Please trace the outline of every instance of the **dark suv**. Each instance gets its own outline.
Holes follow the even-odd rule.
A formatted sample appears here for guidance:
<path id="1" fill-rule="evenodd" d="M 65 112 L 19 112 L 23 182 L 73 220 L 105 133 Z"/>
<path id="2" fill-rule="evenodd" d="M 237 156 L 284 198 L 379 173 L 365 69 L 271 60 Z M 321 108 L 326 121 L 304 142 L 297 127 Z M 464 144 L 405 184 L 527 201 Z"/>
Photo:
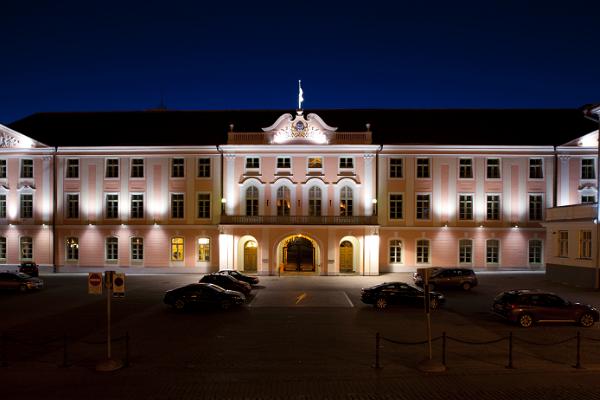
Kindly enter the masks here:
<path id="1" fill-rule="evenodd" d="M 24 273 L 30 276 L 34 277 L 38 277 L 39 275 L 39 270 L 38 265 L 34 262 L 22 262 L 19 268 L 19 272 Z"/>
<path id="2" fill-rule="evenodd" d="M 464 268 L 440 268 L 432 273 L 432 274 L 429 278 L 430 291 L 436 288 L 460 288 L 467 291 L 478 284 L 478 281 L 474 271 L 472 269 Z M 414 283 L 419 286 L 423 286 L 424 283 L 423 278 L 420 274 L 416 274 L 412 277 L 414 278 Z"/>
<path id="3" fill-rule="evenodd" d="M 534 290 L 512 290 L 500 293 L 495 298 L 492 307 L 492 311 L 496 314 L 513 322 L 517 323 L 523 327 L 531 327 L 534 323 L 543 322 L 568 322 L 577 323 L 584 327 L 592 327 L 599 319 L 599 311 L 593 306 L 579 303 L 575 303 L 565 300 L 553 293 Z"/>

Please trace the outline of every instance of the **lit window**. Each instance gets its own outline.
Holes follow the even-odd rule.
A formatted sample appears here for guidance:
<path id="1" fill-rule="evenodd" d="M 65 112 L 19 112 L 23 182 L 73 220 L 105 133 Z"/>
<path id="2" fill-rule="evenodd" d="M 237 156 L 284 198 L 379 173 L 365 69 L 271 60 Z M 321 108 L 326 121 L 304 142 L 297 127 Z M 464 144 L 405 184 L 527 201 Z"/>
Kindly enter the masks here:
<path id="1" fill-rule="evenodd" d="M 66 196 L 66 218 L 71 219 L 75 219 L 79 218 L 79 194 L 75 193 L 68 193 Z"/>
<path id="2" fill-rule="evenodd" d="M 171 177 L 174 178 L 183 178 L 184 176 L 185 166 L 185 162 L 183 158 L 173 158 L 171 161 Z"/>
<path id="3" fill-rule="evenodd" d="M 134 178 L 143 178 L 144 176 L 144 159 L 132 159 L 131 164 L 131 177 Z"/>
<path id="4" fill-rule="evenodd" d="M 21 199 L 20 206 L 20 214 L 21 218 L 33 218 L 33 195 L 31 194 L 21 194 L 20 199 Z"/>
<path id="5" fill-rule="evenodd" d="M 199 193 L 198 196 L 198 214 L 197 218 L 202 219 L 206 219 L 210 218 L 210 207 L 211 209 L 210 200 L 210 194 L 208 193 Z"/>
<path id="6" fill-rule="evenodd" d="M 309 157 L 308 160 L 308 168 L 311 169 L 321 169 L 322 167 L 322 157 Z"/>
<path id="7" fill-rule="evenodd" d="M 109 261 L 117 261 L 118 259 L 118 238 L 116 237 L 107 237 L 106 240 L 105 245 L 106 249 L 106 260 Z"/>
<path id="8" fill-rule="evenodd" d="M 403 159 L 399 158 L 391 158 L 389 163 L 390 173 L 390 178 L 402 178 L 403 176 Z"/>
<path id="9" fill-rule="evenodd" d="M 472 159 L 460 159 L 459 162 L 459 178 L 464 179 L 469 179 L 473 178 L 473 176 Z"/>
<path id="10" fill-rule="evenodd" d="M 429 244 L 429 240 L 423 239 L 419 239 L 421 240 L 417 240 L 416 253 L 416 260 L 417 264 L 425 264 L 429 263 L 430 251 Z"/>
<path id="11" fill-rule="evenodd" d="M 402 242 L 403 241 L 394 239 L 395 240 L 390 240 L 390 244 L 389 249 L 390 250 L 389 257 L 389 262 L 392 263 L 401 263 L 402 261 Z"/>
<path id="12" fill-rule="evenodd" d="M 198 241 L 198 261 L 205 262 L 210 261 L 210 239 L 208 238 L 199 238 Z"/>
<path id="13" fill-rule="evenodd" d="M 529 159 L 529 178 L 532 179 L 543 179 L 543 160 L 540 158 L 535 158 L 533 159 Z"/>
<path id="14" fill-rule="evenodd" d="M 33 160 L 29 159 L 22 159 L 21 162 L 21 178 L 33 178 Z"/>
<path id="15" fill-rule="evenodd" d="M 501 177 L 500 170 L 500 160 L 498 159 L 487 159 L 486 162 L 486 178 L 489 179 L 498 179 Z"/>
<path id="16" fill-rule="evenodd" d="M 66 260 L 69 261 L 77 261 L 79 258 L 79 249 L 78 238 L 74 237 L 67 237 L 66 240 Z"/>
<path id="17" fill-rule="evenodd" d="M 199 158 L 198 161 L 198 177 L 203 178 L 210 177 L 211 175 L 211 162 L 210 158 Z"/>
<path id="18" fill-rule="evenodd" d="M 144 218 L 144 195 L 142 194 L 132 194 L 131 197 L 131 218 L 135 219 L 139 219 Z"/>
<path id="19" fill-rule="evenodd" d="M 176 219 L 180 219 L 184 218 L 184 194 L 180 193 L 172 193 L 171 196 L 171 218 Z"/>
<path id="20" fill-rule="evenodd" d="M 66 178 L 72 179 L 76 179 L 79 178 L 79 160 L 77 159 L 67 159 L 66 162 Z"/>
<path id="21" fill-rule="evenodd" d="M 171 261 L 183 261 L 184 259 L 184 239 L 181 237 L 175 237 L 171 239 Z"/>
<path id="22" fill-rule="evenodd" d="M 353 190 L 349 187 L 346 186 L 341 189 L 340 196 L 340 216 L 353 216 Z"/>
<path id="23" fill-rule="evenodd" d="M 277 200 L 276 204 L 277 210 L 277 216 L 289 216 L 291 209 L 291 194 L 289 188 L 282 186 L 277 189 Z"/>
<path id="24" fill-rule="evenodd" d="M 106 175 L 105 173 L 106 178 L 118 178 L 119 176 L 119 159 L 107 159 L 106 162 Z"/>
<path id="25" fill-rule="evenodd" d="M 416 162 L 417 164 L 416 178 L 430 178 L 430 160 L 426 158 L 417 158 Z"/>
<path id="26" fill-rule="evenodd" d="M 25 236 L 20 238 L 20 250 L 21 260 L 32 260 L 33 258 L 33 239 L 30 237 L 25 237 Z"/>
<path id="27" fill-rule="evenodd" d="M 143 260 L 144 256 L 143 255 L 143 238 L 139 237 L 132 237 L 131 240 L 131 256 L 132 260 L 136 260 L 138 261 Z"/>
<path id="28" fill-rule="evenodd" d="M 390 194 L 389 208 L 390 212 L 390 219 L 403 219 L 403 194 Z"/>
<path id="29" fill-rule="evenodd" d="M 470 239 L 462 239 L 460 240 L 459 241 L 459 262 L 462 263 L 466 263 L 470 264 L 472 261 L 472 255 L 473 247 L 472 240 Z"/>

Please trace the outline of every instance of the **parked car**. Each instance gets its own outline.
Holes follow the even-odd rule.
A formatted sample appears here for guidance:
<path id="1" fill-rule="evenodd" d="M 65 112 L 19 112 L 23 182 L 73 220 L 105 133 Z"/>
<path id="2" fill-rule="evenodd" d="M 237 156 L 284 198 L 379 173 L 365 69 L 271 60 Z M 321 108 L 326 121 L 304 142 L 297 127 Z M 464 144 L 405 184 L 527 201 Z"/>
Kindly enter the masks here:
<path id="1" fill-rule="evenodd" d="M 26 274 L 19 272 L 2 272 L 0 275 L 0 289 L 9 289 L 18 290 L 22 292 L 26 292 L 30 290 L 38 289 L 42 289 L 44 287 L 44 283 L 42 279 L 36 277 L 32 277 Z"/>
<path id="2" fill-rule="evenodd" d="M 38 277 L 39 275 L 39 270 L 38 265 L 34 262 L 23 262 L 19 267 L 19 272 L 24 273 L 33 277 Z"/>
<path id="3" fill-rule="evenodd" d="M 164 303 L 173 307 L 178 310 L 182 310 L 189 307 L 218 307 L 222 309 L 228 309 L 232 306 L 238 306 L 244 304 L 246 300 L 244 294 L 236 291 L 226 290 L 219 286 L 208 283 L 195 283 L 167 291 L 164 297 Z"/>
<path id="4" fill-rule="evenodd" d="M 464 268 L 441 268 L 433 273 L 429 278 L 430 291 L 436 288 L 460 288 L 467 291 L 478 284 L 478 281 L 474 271 L 472 269 Z M 419 286 L 424 286 L 423 276 L 415 274 L 414 279 L 415 284 Z"/>
<path id="5" fill-rule="evenodd" d="M 377 308 L 382 309 L 386 308 L 388 305 L 401 304 L 420 306 L 424 306 L 425 293 L 423 289 L 401 282 L 387 282 L 371 287 L 361 289 L 361 301 L 366 304 L 371 304 Z M 445 298 L 443 294 L 436 292 L 429 292 L 429 304 L 431 309 L 436 309 L 445 302 Z"/>
<path id="6" fill-rule="evenodd" d="M 247 275 L 235 270 L 221 270 L 217 273 L 225 275 L 229 275 L 240 281 L 246 282 L 247 283 L 251 285 L 257 285 L 259 282 L 259 278 Z"/>
<path id="7" fill-rule="evenodd" d="M 237 291 L 247 295 L 251 292 L 251 288 L 250 284 L 238 280 L 231 276 L 215 273 L 203 276 L 199 281 L 201 283 L 211 283 L 220 286 L 225 289 Z"/>
<path id="8" fill-rule="evenodd" d="M 416 284 L 416 282 L 418 279 L 422 280 L 423 278 L 421 271 L 417 270 L 417 271 L 413 273 L 413 280 Z M 430 270 L 429 271 L 429 276 L 431 276 L 444 268 L 442 267 L 431 267 L 426 269 Z"/>
<path id="9" fill-rule="evenodd" d="M 598 309 L 590 305 L 570 302 L 553 293 L 536 290 L 510 290 L 498 294 L 495 298 L 492 307 L 492 311 L 496 314 L 510 321 L 518 323 L 521 327 L 532 327 L 535 323 L 548 322 L 571 322 L 576 323 L 584 327 L 592 327 L 599 319 L 599 313 Z"/>

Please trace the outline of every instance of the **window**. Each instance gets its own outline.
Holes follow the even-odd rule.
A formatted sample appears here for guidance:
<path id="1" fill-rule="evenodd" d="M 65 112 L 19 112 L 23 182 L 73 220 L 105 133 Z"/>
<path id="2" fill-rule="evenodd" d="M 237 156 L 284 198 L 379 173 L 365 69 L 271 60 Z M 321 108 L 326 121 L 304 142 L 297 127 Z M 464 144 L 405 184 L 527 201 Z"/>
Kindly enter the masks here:
<path id="1" fill-rule="evenodd" d="M 399 158 L 392 158 L 391 157 L 389 166 L 390 170 L 390 178 L 402 178 L 403 176 L 403 159 Z"/>
<path id="2" fill-rule="evenodd" d="M 464 179 L 469 179 L 473 178 L 473 176 L 472 159 L 460 159 L 459 162 L 459 178 Z"/>
<path id="3" fill-rule="evenodd" d="M 107 159 L 106 162 L 106 172 L 105 177 L 108 178 L 118 178 L 119 176 L 119 159 Z"/>
<path id="4" fill-rule="evenodd" d="M 533 239 L 529 240 L 528 251 L 528 259 L 530 264 L 542 264 L 542 241 L 538 239 Z"/>
<path id="5" fill-rule="evenodd" d="M 258 189 L 253 186 L 249 186 L 246 191 L 246 216 L 258 216 L 258 202 L 259 198 Z"/>
<path id="6" fill-rule="evenodd" d="M 5 260 L 7 256 L 7 242 L 6 237 L 0 237 L 0 260 Z"/>
<path id="7" fill-rule="evenodd" d="M 339 168 L 342 169 L 350 169 L 354 168 L 353 163 L 353 158 L 347 157 L 341 157 L 339 160 Z"/>
<path id="8" fill-rule="evenodd" d="M 277 215 L 280 216 L 289 216 L 291 209 L 291 200 L 290 196 L 291 196 L 289 188 L 282 186 L 277 189 L 277 201 L 276 199 Z"/>
<path id="9" fill-rule="evenodd" d="M 119 208 L 118 194 L 107 194 L 106 197 L 106 218 L 111 219 L 115 219 L 119 217 Z"/>
<path id="10" fill-rule="evenodd" d="M 21 173 L 20 177 L 23 178 L 33 178 L 33 160 L 31 159 L 22 159 L 21 162 Z"/>
<path id="11" fill-rule="evenodd" d="M 595 203 L 596 201 L 596 196 L 594 195 L 582 195 L 581 198 L 581 203 L 584 204 L 588 204 Z"/>
<path id="12" fill-rule="evenodd" d="M 277 168 L 280 169 L 287 169 L 291 168 L 291 158 L 289 157 L 278 157 L 277 160 Z"/>
<path id="13" fill-rule="evenodd" d="M 71 219 L 79 219 L 79 194 L 75 193 L 68 193 L 66 196 L 66 218 Z"/>
<path id="14" fill-rule="evenodd" d="M 495 239 L 491 239 L 486 241 L 486 263 L 489 264 L 498 264 L 499 262 L 499 252 L 500 248 L 499 244 L 499 240 Z"/>
<path id="15" fill-rule="evenodd" d="M 0 159 L 0 179 L 4 179 L 7 178 L 7 160 L 5 159 Z"/>
<path id="16" fill-rule="evenodd" d="M 211 162 L 210 158 L 199 158 L 198 161 L 198 172 L 197 176 L 201 178 L 211 177 Z"/>
<path id="17" fill-rule="evenodd" d="M 175 237 L 171 239 L 171 261 L 183 261 L 184 259 L 184 239 L 181 237 Z"/>
<path id="18" fill-rule="evenodd" d="M 144 176 L 144 159 L 132 159 L 131 164 L 131 178 L 143 178 Z"/>
<path id="19" fill-rule="evenodd" d="M 69 261 L 77 261 L 79 258 L 79 249 L 78 238 L 74 237 L 67 237 L 66 240 L 66 246 L 65 250 L 66 260 Z"/>
<path id="20" fill-rule="evenodd" d="M 498 159 L 487 159 L 486 162 L 486 178 L 489 179 L 500 179 L 501 176 L 500 171 L 500 160 Z"/>
<path id="21" fill-rule="evenodd" d="M 132 194 L 131 197 L 131 218 L 135 219 L 139 219 L 144 218 L 144 195 L 142 194 Z"/>
<path id="22" fill-rule="evenodd" d="M 309 216 L 321 216 L 321 188 L 314 186 L 309 189 Z"/>
<path id="23" fill-rule="evenodd" d="M 184 194 L 180 193 L 171 193 L 171 218 L 175 219 L 179 219 L 184 218 Z"/>
<path id="24" fill-rule="evenodd" d="M 390 194 L 390 203 L 389 207 L 390 211 L 390 219 L 402 219 L 403 217 L 403 194 Z"/>
<path id="25" fill-rule="evenodd" d="M 135 261 L 139 261 L 143 260 L 144 256 L 143 250 L 144 250 L 143 238 L 139 237 L 132 237 L 131 240 L 131 259 Z"/>
<path id="26" fill-rule="evenodd" d="M 0 194 L 0 219 L 6 219 L 7 217 L 6 195 L 4 194 Z"/>
<path id="27" fill-rule="evenodd" d="M 106 240 L 105 244 L 106 250 L 106 260 L 109 261 L 117 261 L 118 259 L 118 238 L 116 237 L 107 237 Z"/>
<path id="28" fill-rule="evenodd" d="M 31 194 L 21 194 L 20 199 L 21 197 L 20 208 L 20 214 L 21 218 L 33 218 L 33 195 Z"/>
<path id="29" fill-rule="evenodd" d="M 33 239 L 30 237 L 25 236 L 20 238 L 20 250 L 21 260 L 32 260 L 33 258 Z"/>
<path id="30" fill-rule="evenodd" d="M 72 179 L 76 179 L 79 178 L 79 160 L 77 159 L 67 159 L 66 162 L 66 178 Z"/>
<path id="31" fill-rule="evenodd" d="M 541 194 L 529 194 L 529 219 L 533 221 L 541 221 L 542 219 L 543 212 L 542 206 L 543 202 Z"/>
<path id="32" fill-rule="evenodd" d="M 309 157 L 308 160 L 308 168 L 311 169 L 321 169 L 322 167 L 322 157 Z"/>
<path id="33" fill-rule="evenodd" d="M 486 197 L 486 220 L 500 220 L 500 195 L 496 194 L 488 194 Z"/>
<path id="34" fill-rule="evenodd" d="M 417 178 L 430 178 L 430 160 L 426 158 L 417 158 L 416 162 L 417 164 L 417 169 L 416 174 Z"/>
<path id="35" fill-rule="evenodd" d="M 198 261 L 202 262 L 206 262 L 210 261 L 210 239 L 205 237 L 203 238 L 199 238 L 198 241 Z"/>
<path id="36" fill-rule="evenodd" d="M 392 263 L 401 263 L 402 261 L 402 242 L 401 240 L 393 239 L 395 240 L 390 240 L 389 253 L 389 262 Z"/>
<path id="37" fill-rule="evenodd" d="M 416 210 L 416 219 L 425 220 L 430 219 L 430 194 L 417 194 L 416 205 L 417 209 Z"/>
<path id="38" fill-rule="evenodd" d="M 540 158 L 536 158 L 534 159 L 530 159 L 529 162 L 529 178 L 532 179 L 543 179 L 543 160 Z"/>
<path id="39" fill-rule="evenodd" d="M 247 158 L 246 159 L 246 169 L 259 169 L 260 167 L 260 162 L 258 157 L 249 157 Z"/>
<path id="40" fill-rule="evenodd" d="M 425 264 L 429 263 L 430 252 L 429 249 L 429 240 L 423 239 L 419 239 L 421 240 L 417 240 L 416 253 L 416 260 L 417 264 Z"/>
<path id="41" fill-rule="evenodd" d="M 173 158 L 171 161 L 171 177 L 174 178 L 183 178 L 184 176 L 185 166 L 185 162 L 183 158 Z"/>
<path id="42" fill-rule="evenodd" d="M 341 189 L 340 194 L 340 216 L 353 216 L 353 192 L 351 188 L 346 186 Z"/>
<path id="43" fill-rule="evenodd" d="M 468 264 L 472 263 L 472 258 L 473 244 L 471 239 L 462 239 L 460 240 L 459 241 L 459 263 L 466 263 Z"/>
<path id="44" fill-rule="evenodd" d="M 592 259 L 592 232 L 589 230 L 583 230 L 579 232 L 579 258 L 586 259 Z"/>
<path id="45" fill-rule="evenodd" d="M 595 159 L 582 159 L 581 162 L 581 179 L 595 179 Z"/>
<path id="46" fill-rule="evenodd" d="M 459 220 L 473 220 L 473 194 L 460 194 L 459 197 Z"/>
<path id="47" fill-rule="evenodd" d="M 202 219 L 209 219 L 210 217 L 211 202 L 210 201 L 210 193 L 198 193 L 198 209 L 197 218 Z"/>
<path id="48" fill-rule="evenodd" d="M 559 253 L 559 257 L 568 257 L 568 241 L 569 243 L 568 235 L 568 231 L 561 230 L 563 231 L 559 231 L 558 244 Z"/>

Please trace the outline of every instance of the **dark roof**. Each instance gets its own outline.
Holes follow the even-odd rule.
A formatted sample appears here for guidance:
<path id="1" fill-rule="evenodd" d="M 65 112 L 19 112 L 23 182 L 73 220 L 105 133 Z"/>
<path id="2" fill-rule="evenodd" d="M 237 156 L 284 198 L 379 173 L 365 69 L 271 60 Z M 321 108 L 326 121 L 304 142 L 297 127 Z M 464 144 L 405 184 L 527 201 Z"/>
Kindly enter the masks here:
<path id="1" fill-rule="evenodd" d="M 305 110 L 305 114 L 316 113 L 330 126 L 337 127 L 340 132 L 365 131 L 365 124 L 370 123 L 374 144 L 521 145 L 559 145 L 597 129 L 597 124 L 585 118 L 582 109 L 329 109 L 325 110 Z M 37 113 L 12 123 L 9 127 L 45 144 L 53 146 L 174 145 L 213 145 L 226 143 L 229 125 L 234 123 L 236 132 L 257 132 L 273 123 L 282 114 L 288 112 L 294 114 L 293 110 L 182 111 L 161 110 L 125 112 L 79 112 Z"/>

